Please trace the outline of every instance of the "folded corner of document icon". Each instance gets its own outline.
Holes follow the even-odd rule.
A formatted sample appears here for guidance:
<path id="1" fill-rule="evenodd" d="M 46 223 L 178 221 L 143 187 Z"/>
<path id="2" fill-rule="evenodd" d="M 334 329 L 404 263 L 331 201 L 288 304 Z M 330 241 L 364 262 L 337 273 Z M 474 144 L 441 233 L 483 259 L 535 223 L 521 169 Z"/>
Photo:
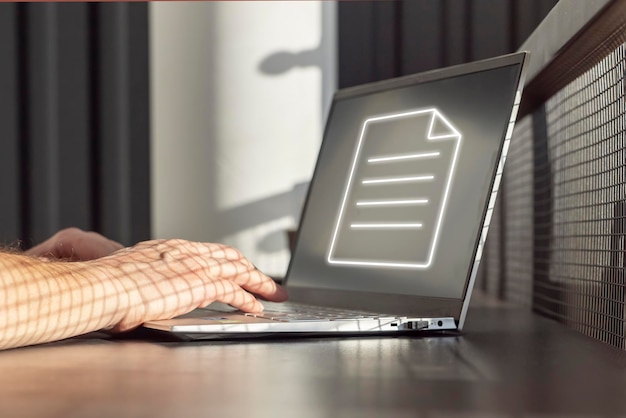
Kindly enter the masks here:
<path id="1" fill-rule="evenodd" d="M 452 186 L 462 135 L 446 117 L 437 108 L 426 108 L 370 117 L 363 121 L 357 140 L 346 185 L 329 246 L 327 261 L 331 264 L 376 267 L 427 269 L 433 262 L 449 195 Z"/>

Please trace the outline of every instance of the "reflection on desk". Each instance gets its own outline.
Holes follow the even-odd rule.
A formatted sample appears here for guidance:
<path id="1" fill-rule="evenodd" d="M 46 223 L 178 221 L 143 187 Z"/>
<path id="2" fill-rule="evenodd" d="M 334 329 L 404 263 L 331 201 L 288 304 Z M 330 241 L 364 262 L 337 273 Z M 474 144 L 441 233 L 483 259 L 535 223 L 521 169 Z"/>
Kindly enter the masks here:
<path id="1" fill-rule="evenodd" d="M 323 339 L 319 338 L 239 341 L 167 342 L 125 339 L 79 338 L 54 344 L 0 352 L 0 389 L 2 393 L 0 416 L 49 417 L 193 417 L 197 416 L 310 417 L 522 417 L 559 416 L 594 417 L 603 414 L 626 414 L 626 353 L 574 333 L 555 323 L 522 310 L 499 307 L 472 308 L 464 336 L 453 337 Z"/>

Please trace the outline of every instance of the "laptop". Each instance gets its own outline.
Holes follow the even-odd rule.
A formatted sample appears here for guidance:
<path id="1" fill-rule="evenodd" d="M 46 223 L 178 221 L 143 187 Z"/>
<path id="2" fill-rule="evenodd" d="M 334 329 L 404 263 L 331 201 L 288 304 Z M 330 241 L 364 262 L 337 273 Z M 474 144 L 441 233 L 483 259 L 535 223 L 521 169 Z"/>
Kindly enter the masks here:
<path id="1" fill-rule="evenodd" d="M 289 302 L 279 304 L 264 302 L 265 310 L 262 314 L 245 314 L 226 305 L 214 304 L 173 319 L 146 322 L 145 327 L 195 338 L 211 338 L 264 335 L 276 333 L 296 335 L 337 335 L 455 331 L 463 329 L 520 102 L 528 53 L 521 52 L 498 57 L 339 90 L 334 95 L 314 173 L 309 188 L 284 285 L 289 293 Z"/>

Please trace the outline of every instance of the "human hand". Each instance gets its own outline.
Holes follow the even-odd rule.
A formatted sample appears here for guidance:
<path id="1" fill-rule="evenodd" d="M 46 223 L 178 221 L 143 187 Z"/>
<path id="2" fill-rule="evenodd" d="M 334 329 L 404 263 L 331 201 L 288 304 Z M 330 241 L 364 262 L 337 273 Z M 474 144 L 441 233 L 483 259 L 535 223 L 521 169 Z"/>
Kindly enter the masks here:
<path id="1" fill-rule="evenodd" d="M 108 277 L 120 283 L 129 299 L 128 310 L 121 320 L 113 325 L 113 331 L 125 331 L 136 327 L 147 321 L 170 318 L 187 313 L 196 308 L 205 306 L 215 301 L 223 302 L 241 310 L 251 312 L 262 311 L 263 307 L 253 294 L 268 300 L 280 302 L 287 298 L 287 292 L 267 276 L 260 271 L 236 249 L 222 244 L 192 242 L 183 240 L 155 240 L 140 243 L 134 246 L 117 251 L 109 256 L 85 263 L 106 273 Z"/>
<path id="2" fill-rule="evenodd" d="M 32 256 L 70 261 L 84 261 L 91 260 L 105 256 L 123 248 L 122 244 L 111 240 L 95 232 L 87 232 L 77 228 L 68 228 L 60 231 L 47 240 L 24 252 L 24 254 Z"/>

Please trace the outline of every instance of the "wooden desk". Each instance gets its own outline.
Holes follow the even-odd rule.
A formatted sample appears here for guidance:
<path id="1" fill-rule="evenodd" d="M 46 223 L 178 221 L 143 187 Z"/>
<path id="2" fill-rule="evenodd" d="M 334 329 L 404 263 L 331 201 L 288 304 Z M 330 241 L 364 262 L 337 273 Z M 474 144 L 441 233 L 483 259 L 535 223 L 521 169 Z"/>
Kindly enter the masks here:
<path id="1" fill-rule="evenodd" d="M 81 338 L 48 345 L 0 352 L 0 417 L 8 417 L 394 417 L 462 418 L 495 417 L 626 417 L 626 353 L 584 337 L 524 310 L 501 307 L 481 307 L 471 309 L 465 334 L 458 337 L 324 339 L 185 343 Z"/>

